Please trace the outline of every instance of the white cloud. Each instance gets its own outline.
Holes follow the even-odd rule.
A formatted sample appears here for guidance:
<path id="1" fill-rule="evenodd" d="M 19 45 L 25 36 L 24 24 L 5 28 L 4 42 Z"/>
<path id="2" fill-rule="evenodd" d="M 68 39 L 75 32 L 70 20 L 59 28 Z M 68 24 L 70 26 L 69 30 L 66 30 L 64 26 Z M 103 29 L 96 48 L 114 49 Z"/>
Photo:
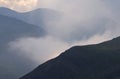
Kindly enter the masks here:
<path id="1" fill-rule="evenodd" d="M 79 45 L 83 45 L 94 44 L 100 43 L 107 40 L 109 40 L 112 38 L 108 35 L 112 33 L 111 32 L 107 31 L 109 32 L 107 32 L 101 36 L 102 35 L 97 35 L 93 36 L 89 39 L 77 41 L 73 43 L 68 43 L 55 38 L 55 37 L 48 36 L 41 38 L 22 38 L 15 41 L 9 43 L 10 49 L 10 50 L 15 51 L 17 51 L 16 54 L 19 50 L 21 56 L 27 56 L 25 57 L 29 58 L 37 64 L 35 65 L 39 65 L 39 64 L 44 62 L 48 60 L 57 56 L 66 50 L 73 46 Z"/>
<path id="2" fill-rule="evenodd" d="M 111 8 L 109 8 L 106 4 L 106 3 L 101 0 L 73 0 L 75 1 L 69 0 L 52 0 L 52 1 L 50 4 L 49 1 L 45 0 L 44 2 L 43 0 L 43 5 L 38 5 L 40 6 L 38 7 L 46 7 L 58 10 L 58 11 L 63 12 L 63 16 L 62 19 L 57 22 L 53 23 L 47 23 L 46 28 L 47 32 L 54 37 L 60 39 L 68 41 L 73 41 L 73 42 L 78 40 L 78 41 L 82 39 L 88 39 L 92 36 L 96 35 L 97 34 L 101 34 L 107 31 L 107 30 L 111 30 L 111 32 L 116 31 L 115 27 L 116 29 L 120 28 L 118 27 L 119 23 L 119 20 L 116 20 L 116 19 L 113 12 L 111 12 Z M 42 4 L 42 0 L 40 0 L 41 3 Z"/>
<path id="3" fill-rule="evenodd" d="M 61 52 L 69 47 L 67 43 L 64 42 L 49 36 L 42 38 L 25 38 L 19 39 L 10 43 L 9 42 L 10 48 L 11 49 L 14 51 L 21 51 L 23 56 L 26 55 L 24 56 L 29 57 L 38 64 L 41 63 L 42 63 L 47 60 L 55 57 L 59 55 Z"/>
<path id="4" fill-rule="evenodd" d="M 48 36 L 43 38 L 27 38 L 19 39 L 18 41 L 14 41 L 9 45 L 14 49 L 18 49 L 16 50 L 24 51 L 23 55 L 25 55 L 37 62 L 42 61 L 42 62 L 47 60 L 58 55 L 59 54 L 64 50 L 74 45 L 80 45 L 93 44 L 100 43 L 100 42 L 108 40 L 112 38 L 120 35 L 119 19 L 119 14 L 115 15 L 116 13 L 107 5 L 106 4 L 103 0 L 61 0 L 39 0 L 39 4 L 38 7 L 55 9 L 56 10 L 64 13 L 62 19 L 59 20 L 51 23 L 47 23 L 45 28 L 48 33 Z"/>
<path id="5" fill-rule="evenodd" d="M 3 7 L 7 7 L 17 11 L 23 12 L 24 11 L 28 11 L 34 8 L 34 6 L 35 8 L 37 4 L 37 0 L 0 0 L 0 6 Z"/>

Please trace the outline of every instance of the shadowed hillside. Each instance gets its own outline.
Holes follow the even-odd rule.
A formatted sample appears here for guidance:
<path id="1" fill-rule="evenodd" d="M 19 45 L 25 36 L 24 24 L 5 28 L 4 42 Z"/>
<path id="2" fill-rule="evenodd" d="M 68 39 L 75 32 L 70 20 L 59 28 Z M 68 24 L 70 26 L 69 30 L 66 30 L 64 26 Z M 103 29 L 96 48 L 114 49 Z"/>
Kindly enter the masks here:
<path id="1" fill-rule="evenodd" d="M 28 74 L 20 78 L 21 79 L 119 79 L 120 77 L 120 37 L 119 37 L 112 40 L 99 44 L 95 45 L 81 46 L 77 46 L 73 47 L 66 51 L 56 58 L 46 62 L 38 67 L 34 70 Z"/>

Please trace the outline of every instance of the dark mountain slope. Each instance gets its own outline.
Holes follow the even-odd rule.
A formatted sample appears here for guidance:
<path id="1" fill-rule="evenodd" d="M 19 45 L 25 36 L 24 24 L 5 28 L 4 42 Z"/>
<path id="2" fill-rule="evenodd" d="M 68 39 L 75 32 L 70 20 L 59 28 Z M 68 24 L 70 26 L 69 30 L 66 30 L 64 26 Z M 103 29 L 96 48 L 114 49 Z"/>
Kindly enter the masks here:
<path id="1" fill-rule="evenodd" d="M 49 61 L 41 65 L 34 70 L 30 73 L 19 79 L 119 79 L 120 77 L 120 37 L 119 37 L 112 40 L 99 44 L 95 45 L 81 46 L 77 46 L 73 47 L 70 49 L 66 51 L 56 58 Z"/>

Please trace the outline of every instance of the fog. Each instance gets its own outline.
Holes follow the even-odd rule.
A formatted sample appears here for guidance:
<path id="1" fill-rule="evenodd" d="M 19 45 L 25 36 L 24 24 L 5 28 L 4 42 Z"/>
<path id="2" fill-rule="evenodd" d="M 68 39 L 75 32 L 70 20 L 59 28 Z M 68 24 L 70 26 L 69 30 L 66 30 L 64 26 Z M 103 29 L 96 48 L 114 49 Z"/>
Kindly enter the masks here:
<path id="1" fill-rule="evenodd" d="M 120 7 L 119 5 L 119 1 L 117 0 L 114 1 L 110 0 L 67 0 L 39 0 L 39 1 L 36 8 L 49 8 L 57 11 L 62 13 L 62 16 L 60 20 L 54 21 L 46 22 L 46 26 L 44 28 L 47 32 L 49 34 L 42 38 L 35 38 L 29 37 L 31 38 L 25 38 L 17 39 L 17 40 L 10 43 L 9 44 L 11 49 L 13 50 L 17 50 L 22 51 L 25 56 L 30 58 L 36 62 L 38 64 L 42 63 L 46 61 L 59 55 L 59 54 L 72 46 L 77 45 L 81 45 L 94 44 L 98 43 L 111 39 L 120 35 L 120 31 L 119 22 L 120 18 L 119 17 L 118 11 Z"/>

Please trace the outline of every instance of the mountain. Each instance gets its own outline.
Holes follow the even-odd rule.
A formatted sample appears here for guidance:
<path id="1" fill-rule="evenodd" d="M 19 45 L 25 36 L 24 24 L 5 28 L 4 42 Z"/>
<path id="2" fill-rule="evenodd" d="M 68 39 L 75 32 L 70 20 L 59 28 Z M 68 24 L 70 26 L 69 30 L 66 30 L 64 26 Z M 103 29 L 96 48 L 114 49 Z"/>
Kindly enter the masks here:
<path id="1" fill-rule="evenodd" d="M 1 36 L 0 43 L 0 48 L 2 46 L 3 48 L 3 46 L 11 41 L 15 41 L 13 40 L 23 37 L 40 37 L 45 35 L 45 33 L 44 29 L 38 26 L 32 25 L 33 24 L 28 24 L 20 20 L 19 20 L 9 17 L 1 15 L 0 16 L 0 38 Z"/>
<path id="2" fill-rule="evenodd" d="M 61 15 L 60 13 L 54 10 L 49 9 L 45 8 L 42 8 L 38 9 L 28 12 L 20 13 L 4 7 L 1 7 L 0 10 L 0 15 L 3 15 L 15 18 L 23 21 L 28 23 L 36 25 L 42 27 L 44 27 L 46 23 L 51 22 L 53 22 L 60 19 Z"/>
<path id="3" fill-rule="evenodd" d="M 0 15 L 0 36 L 1 38 L 0 43 L 4 42 L 3 41 L 7 42 L 5 41 L 9 41 L 14 40 L 14 39 L 20 37 L 18 38 L 23 37 L 30 37 L 34 36 L 35 37 L 44 36 L 45 34 L 45 32 L 43 28 L 30 24 L 28 24 L 22 21 L 9 17 Z M 3 38 L 4 40 L 2 40 Z"/>
<path id="4" fill-rule="evenodd" d="M 0 79 L 17 79 L 24 74 L 28 73 L 29 71 L 35 67 L 35 63 L 30 59 L 25 57 L 26 56 L 21 55 L 21 52 L 19 51 L 13 51 L 9 50 L 9 48 L 8 44 L 11 42 L 16 40 L 20 38 L 33 37 L 42 37 L 46 35 L 45 26 L 46 23 L 58 20 L 58 19 L 60 16 L 59 12 L 49 9 L 38 9 L 28 12 L 20 13 L 4 7 L 0 7 L 0 40 L 0 63 L 1 61 L 0 68 Z M 34 65 L 31 65 L 32 64 Z"/>
<path id="5" fill-rule="evenodd" d="M 34 68 L 34 66 L 29 64 L 33 63 L 34 64 L 34 62 L 33 62 L 28 58 L 27 58 L 19 53 L 22 53 L 18 51 L 14 52 L 9 50 L 9 48 L 8 44 L 11 42 L 16 40 L 20 38 L 33 37 L 41 37 L 45 35 L 44 29 L 38 26 L 37 26 L 30 24 L 24 22 L 20 20 L 17 20 L 17 19 L 6 16 L 0 15 L 0 79 L 19 79 L 17 78 L 24 74 L 28 72 L 33 68 Z"/>
<path id="6" fill-rule="evenodd" d="M 34 70 L 28 74 L 20 78 L 21 79 L 120 79 L 120 37 L 119 37 L 112 40 L 98 44 L 94 45 L 80 46 L 76 46 L 71 48 L 67 50 L 59 56 L 53 59 L 48 61 L 45 63 L 41 65 Z"/>

